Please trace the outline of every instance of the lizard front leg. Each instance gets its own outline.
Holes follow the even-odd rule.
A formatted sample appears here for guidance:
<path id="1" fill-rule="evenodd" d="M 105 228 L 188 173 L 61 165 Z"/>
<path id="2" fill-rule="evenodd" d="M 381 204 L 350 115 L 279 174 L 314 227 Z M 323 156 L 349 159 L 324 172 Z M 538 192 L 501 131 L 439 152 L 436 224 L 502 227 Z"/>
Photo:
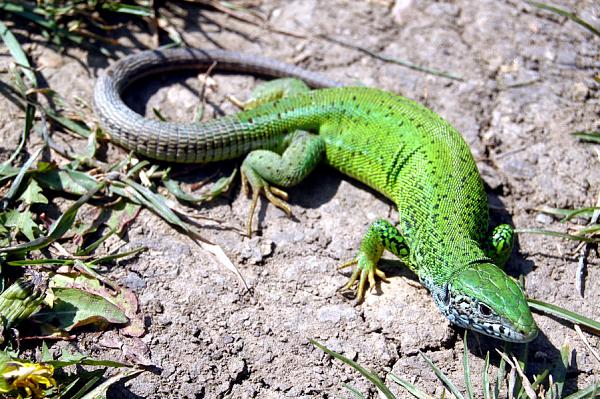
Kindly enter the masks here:
<path id="1" fill-rule="evenodd" d="M 506 224 L 502 224 L 495 227 L 488 236 L 484 244 L 484 250 L 487 256 L 491 258 L 497 266 L 503 268 L 511 255 L 514 243 L 514 232 L 512 226 Z"/>
<path id="2" fill-rule="evenodd" d="M 350 290 L 358 280 L 357 293 L 357 302 L 362 302 L 365 293 L 366 283 L 368 281 L 370 287 L 375 287 L 375 278 L 377 277 L 387 282 L 385 273 L 378 268 L 377 264 L 385 248 L 397 256 L 406 263 L 408 262 L 409 249 L 404 238 L 395 226 L 385 219 L 380 219 L 371 224 L 361 243 L 357 256 L 352 260 L 341 265 L 340 268 L 356 265 L 348 283 L 343 287 Z"/>

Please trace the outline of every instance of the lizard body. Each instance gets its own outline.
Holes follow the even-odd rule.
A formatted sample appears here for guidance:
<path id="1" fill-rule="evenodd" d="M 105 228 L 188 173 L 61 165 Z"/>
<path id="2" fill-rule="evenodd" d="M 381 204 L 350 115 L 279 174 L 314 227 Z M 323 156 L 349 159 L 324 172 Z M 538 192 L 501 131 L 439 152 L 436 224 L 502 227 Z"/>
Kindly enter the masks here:
<path id="1" fill-rule="evenodd" d="M 254 194 L 250 220 L 259 192 L 263 192 L 271 202 L 287 211 L 288 207 L 280 198 L 286 194 L 270 184 L 287 187 L 298 183 L 321 161 L 366 184 L 390 199 L 398 206 L 400 220 L 397 228 L 386 220 L 379 220 L 372 224 L 363 240 L 357 257 L 347 264 L 356 264 L 348 288 L 358 281 L 358 294 L 361 299 L 367 282 L 372 285 L 376 276 L 386 279 L 376 265 L 384 249 L 391 251 L 416 273 L 423 284 L 430 290 L 437 305 L 452 323 L 509 341 L 527 342 L 536 337 L 538 330 L 521 289 L 501 268 L 512 248 L 512 230 L 504 224 L 490 231 L 487 198 L 477 167 L 465 141 L 452 126 L 432 111 L 409 99 L 381 90 L 364 87 L 337 87 L 338 83 L 308 71 L 264 58 L 223 51 L 178 49 L 140 53 L 115 63 L 97 82 L 94 97 L 94 107 L 102 126 L 118 144 L 150 158 L 178 162 L 211 162 L 247 156 L 242 165 L 243 182 L 250 184 Z M 209 65 L 216 60 L 220 68 L 268 75 L 300 78 L 317 90 L 298 90 L 288 95 L 276 95 L 256 102 L 250 110 L 198 124 L 165 122 L 145 119 L 128 108 L 120 98 L 127 85 L 141 76 L 163 70 Z"/>

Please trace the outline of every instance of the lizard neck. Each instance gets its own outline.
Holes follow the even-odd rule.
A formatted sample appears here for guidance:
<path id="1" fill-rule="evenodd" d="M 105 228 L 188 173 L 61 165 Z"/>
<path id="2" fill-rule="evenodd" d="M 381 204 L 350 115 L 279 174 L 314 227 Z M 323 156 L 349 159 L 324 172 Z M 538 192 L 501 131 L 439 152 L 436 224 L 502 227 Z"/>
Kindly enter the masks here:
<path id="1" fill-rule="evenodd" d="M 484 253 L 479 242 L 471 237 L 460 232 L 436 231 L 429 231 L 421 237 L 418 237 L 411 246 L 411 263 L 414 265 L 421 280 L 425 286 L 432 284 L 438 285 L 443 284 L 451 280 L 454 275 L 474 264 L 491 261 Z"/>

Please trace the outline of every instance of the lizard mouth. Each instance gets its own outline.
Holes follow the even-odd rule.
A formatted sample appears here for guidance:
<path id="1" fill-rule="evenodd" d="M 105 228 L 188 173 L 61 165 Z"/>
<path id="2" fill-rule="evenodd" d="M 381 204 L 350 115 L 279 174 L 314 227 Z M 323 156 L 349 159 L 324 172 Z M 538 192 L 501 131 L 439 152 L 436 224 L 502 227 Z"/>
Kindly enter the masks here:
<path id="1" fill-rule="evenodd" d="M 469 323 L 463 326 L 463 327 L 471 329 L 488 336 L 510 342 L 519 343 L 527 343 L 532 341 L 537 337 L 539 330 L 535 325 L 530 328 L 515 328 L 514 326 L 510 326 L 504 319 L 499 323 L 484 322 L 476 323 Z"/>

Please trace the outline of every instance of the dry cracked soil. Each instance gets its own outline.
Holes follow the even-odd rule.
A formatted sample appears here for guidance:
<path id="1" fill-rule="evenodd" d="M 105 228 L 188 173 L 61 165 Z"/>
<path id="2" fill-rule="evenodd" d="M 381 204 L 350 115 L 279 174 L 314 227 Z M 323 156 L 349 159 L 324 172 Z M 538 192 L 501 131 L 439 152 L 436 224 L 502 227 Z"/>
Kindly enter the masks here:
<path id="1" fill-rule="evenodd" d="M 294 218 L 263 202 L 259 207 L 257 235 L 252 240 L 237 233 L 244 226 L 249 201 L 238 189 L 198 211 L 220 223 L 203 222 L 202 233 L 225 250 L 253 290 L 245 293 L 237 278 L 210 255 L 147 210 L 134 222 L 126 237 L 127 247 L 148 246 L 149 252 L 111 268 L 110 275 L 137 293 L 148 331 L 143 338 L 155 369 L 110 390 L 110 397 L 302 398 L 348 396 L 344 382 L 375 398 L 375 389 L 354 371 L 311 346 L 310 337 L 385 376 L 390 372 L 439 397 L 443 388 L 418 352 L 424 352 L 463 389 L 463 331 L 450 327 L 416 277 L 387 255 L 383 266 L 391 282 L 379 285 L 359 307 L 338 292 L 350 274 L 335 267 L 352 257 L 369 223 L 378 218 L 398 218 L 393 203 L 335 171 L 322 167 L 289 192 Z M 509 222 L 518 227 L 560 229 L 567 227 L 537 210 L 543 206 L 568 207 L 594 206 L 600 192 L 599 146 L 578 142 L 570 132 L 600 129 L 600 84 L 592 79 L 600 67 L 600 39 L 571 21 L 517 1 L 369 1 L 269 0 L 254 2 L 274 28 L 309 35 L 311 39 L 283 35 L 191 4 L 173 3 L 170 19 L 189 46 L 205 48 L 221 47 L 288 61 L 345 82 L 360 82 L 398 93 L 426 104 L 454 125 L 468 141 L 486 184 L 494 223 Z M 577 256 L 572 256 L 577 244 L 546 236 L 522 235 L 507 268 L 512 275 L 525 274 L 528 295 L 600 319 L 600 263 L 596 252 L 590 253 L 583 298 L 576 287 Z M 15 30 L 49 85 L 72 103 L 78 97 L 90 103 L 95 79 L 112 61 L 96 50 L 69 48 L 60 53 L 36 34 Z M 569 393 L 598 379 L 600 367 L 570 324 L 536 313 L 542 333 L 528 348 L 533 373 L 558 360 L 560 347 L 567 342 L 572 349 L 566 389 Z M 196 74 L 176 74 L 144 81 L 128 90 L 127 100 L 135 110 L 153 118 L 152 108 L 158 108 L 171 120 L 191 121 L 202 85 Z M 236 111 L 225 95 L 244 98 L 259 81 L 249 76 L 215 74 L 207 90 L 206 119 Z M 126 339 L 118 349 L 109 349 L 113 331 L 82 334 L 73 346 L 96 357 L 124 359 L 128 349 Z M 15 149 L 22 126 L 21 112 L 1 97 L 0 129 L 3 155 Z M 473 334 L 467 338 L 475 387 L 480 391 L 485 352 L 502 347 L 498 341 Z M 119 57 L 155 45 L 144 24 L 128 24 L 116 51 Z M 379 53 L 460 76 L 462 81 L 438 77 L 378 59 L 328 39 L 332 38 Z M 591 0 L 556 2 L 600 27 L 600 3 Z M 237 166 L 232 164 L 182 169 L 184 177 L 193 182 Z M 410 395 L 387 378 L 393 392 L 402 398 Z M 596 350 L 600 347 L 599 337 L 586 335 Z M 10 61 L 5 48 L 0 48 L 3 66 Z M 127 152 L 113 148 L 113 156 L 123 157 Z M 77 146 L 76 140 L 67 136 L 65 143 Z M 498 355 L 492 355 L 492 366 L 498 365 Z M 111 240 L 106 249 L 120 244 Z"/>

